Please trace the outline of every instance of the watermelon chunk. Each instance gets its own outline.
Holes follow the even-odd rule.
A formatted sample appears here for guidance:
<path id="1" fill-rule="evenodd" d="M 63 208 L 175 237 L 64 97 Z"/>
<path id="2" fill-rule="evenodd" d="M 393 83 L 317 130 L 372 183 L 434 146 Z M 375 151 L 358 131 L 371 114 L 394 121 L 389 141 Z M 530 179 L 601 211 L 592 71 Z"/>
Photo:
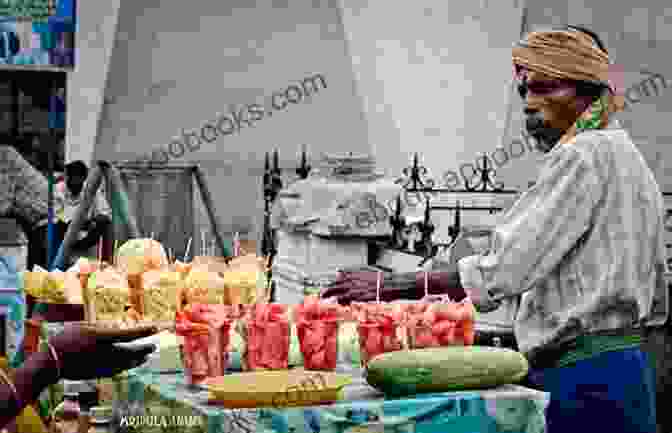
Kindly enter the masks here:
<path id="1" fill-rule="evenodd" d="M 434 313 L 437 321 L 459 321 L 461 318 L 461 307 L 454 303 L 447 304 L 436 304 L 432 305 L 432 310 Z"/>
<path id="2" fill-rule="evenodd" d="M 332 370 L 336 368 L 338 348 L 338 332 L 339 322 L 349 315 L 349 310 L 335 303 L 321 300 L 316 296 L 311 295 L 305 297 L 303 302 L 294 309 L 294 316 L 301 350 L 304 360 L 304 368 L 311 370 Z"/>
<path id="3" fill-rule="evenodd" d="M 185 374 L 190 384 L 198 384 L 206 378 L 219 376 L 223 375 L 225 370 L 228 366 L 228 355 L 230 340 L 231 323 L 229 310 L 196 304 L 194 304 L 176 314 L 176 333 L 184 337 L 183 355 Z"/>
<path id="4" fill-rule="evenodd" d="M 410 349 L 420 349 L 434 347 L 457 345 L 473 345 L 475 336 L 474 327 L 475 309 L 470 301 L 466 300 L 459 302 L 443 302 L 430 305 L 423 313 L 421 308 L 407 309 L 407 324 Z"/>
<path id="5" fill-rule="evenodd" d="M 397 331 L 403 323 L 405 317 L 410 309 L 414 311 L 423 309 L 418 306 L 375 303 L 368 304 L 355 304 L 353 310 L 359 324 L 358 328 L 362 366 L 365 367 L 369 360 L 378 355 L 392 351 L 402 350 L 403 346 L 397 335 Z"/>
<path id="6" fill-rule="evenodd" d="M 290 325 L 286 317 L 286 306 L 279 304 L 256 304 L 250 311 L 249 316 L 244 324 L 245 349 L 243 354 L 244 366 L 247 370 L 272 369 L 288 369 Z"/>
<path id="7" fill-rule="evenodd" d="M 304 358 L 304 367 L 308 370 L 333 370 L 336 368 L 338 347 L 338 330 L 339 324 L 335 321 L 314 321 L 310 322 L 304 322 L 297 325 L 299 337 L 300 348 Z"/>
<path id="8" fill-rule="evenodd" d="M 402 349 L 402 343 L 396 335 L 396 327 L 382 326 L 374 324 L 361 324 L 358 328 L 359 334 L 362 363 L 365 367 L 368 361 L 381 354 Z"/>
<path id="9" fill-rule="evenodd" d="M 417 346 L 422 347 L 436 347 L 436 342 L 432 334 L 429 330 L 425 329 L 421 329 L 413 336 Z"/>

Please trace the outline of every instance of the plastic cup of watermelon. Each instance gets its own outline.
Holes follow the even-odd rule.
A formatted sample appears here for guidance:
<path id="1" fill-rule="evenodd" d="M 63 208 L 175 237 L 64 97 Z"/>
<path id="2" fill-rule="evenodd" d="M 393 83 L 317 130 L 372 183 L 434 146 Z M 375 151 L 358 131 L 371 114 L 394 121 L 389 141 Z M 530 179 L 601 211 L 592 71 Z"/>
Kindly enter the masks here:
<path id="1" fill-rule="evenodd" d="M 184 369 L 185 379 L 189 385 L 200 385 L 206 378 L 220 376 L 224 374 L 229 364 L 229 350 L 230 344 L 231 322 L 227 321 L 216 327 L 212 327 L 207 331 L 196 331 L 183 334 L 184 343 L 181 347 L 181 355 Z"/>
<path id="2" fill-rule="evenodd" d="M 191 332 L 183 335 L 182 357 L 184 370 L 185 379 L 188 385 L 198 385 L 208 378 L 211 372 L 209 361 L 209 353 L 208 348 L 210 341 L 208 332 Z"/>
<path id="3" fill-rule="evenodd" d="M 303 322 L 296 324 L 300 348 L 304 362 L 303 366 L 306 370 L 323 371 L 335 371 L 338 361 L 338 350 L 339 320 L 316 320 Z"/>
<path id="4" fill-rule="evenodd" d="M 290 339 L 290 323 L 286 321 L 265 322 L 255 321 L 245 321 L 242 325 L 241 330 L 241 334 L 244 344 L 242 363 L 243 370 L 248 371 L 279 370 L 288 369 L 289 363 Z"/>
<path id="5" fill-rule="evenodd" d="M 228 368 L 230 362 L 229 353 L 231 345 L 232 321 L 225 321 L 218 328 L 214 329 L 215 334 L 214 339 L 215 346 L 217 350 L 217 356 L 219 356 L 219 362 L 221 364 L 216 366 L 217 371 L 221 371 L 223 375 Z"/>
<path id="6" fill-rule="evenodd" d="M 394 323 L 391 325 L 371 322 L 369 323 L 358 323 L 358 330 L 362 368 L 365 368 L 372 359 L 379 355 L 386 353 L 403 350 L 402 340 L 399 336 L 400 324 Z"/>
<path id="7" fill-rule="evenodd" d="M 446 320 L 432 323 L 422 322 L 414 323 L 407 325 L 408 347 L 410 350 L 436 347 L 463 346 L 464 342 L 458 333 L 458 323 Z"/>

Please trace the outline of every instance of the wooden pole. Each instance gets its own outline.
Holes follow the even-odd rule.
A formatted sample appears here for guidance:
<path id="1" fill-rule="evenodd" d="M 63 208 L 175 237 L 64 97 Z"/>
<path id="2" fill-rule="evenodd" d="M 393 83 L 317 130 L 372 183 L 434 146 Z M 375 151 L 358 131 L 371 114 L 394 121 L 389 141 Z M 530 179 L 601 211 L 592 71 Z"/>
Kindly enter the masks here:
<path id="1" fill-rule="evenodd" d="M 109 184 L 111 197 L 121 200 L 122 209 L 121 216 L 124 220 L 123 222 L 127 229 L 127 233 L 130 239 L 141 237 L 140 231 L 138 227 L 136 218 L 133 210 L 129 203 L 127 193 L 122 181 L 120 173 L 117 169 L 106 162 L 98 162 L 105 166 L 105 170 Z"/>
<path id="2" fill-rule="evenodd" d="M 215 239 L 224 257 L 231 257 L 231 253 L 225 245 L 221 233 L 219 222 L 214 211 L 214 204 L 209 190 L 206 183 L 205 178 L 201 170 L 198 166 L 194 166 L 193 170 L 193 174 L 201 194 L 201 197 L 211 224 L 212 229 L 215 236 Z"/>
<path id="3" fill-rule="evenodd" d="M 87 179 L 82 201 L 69 225 L 64 239 L 54 260 L 53 267 L 61 269 L 65 266 L 66 260 L 69 256 L 72 245 L 76 242 L 78 233 L 79 233 L 88 215 L 98 190 L 103 179 L 104 171 L 101 166 L 97 166 L 92 170 Z"/>

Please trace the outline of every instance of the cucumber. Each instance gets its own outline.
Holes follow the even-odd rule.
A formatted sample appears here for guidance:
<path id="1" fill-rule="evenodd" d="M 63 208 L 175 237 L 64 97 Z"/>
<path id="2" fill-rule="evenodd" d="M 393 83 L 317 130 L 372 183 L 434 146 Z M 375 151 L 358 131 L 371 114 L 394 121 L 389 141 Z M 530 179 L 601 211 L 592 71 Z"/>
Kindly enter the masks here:
<path id="1" fill-rule="evenodd" d="M 372 386 L 390 396 L 401 396 L 425 393 L 494 388 L 506 384 L 520 382 L 526 375 L 530 367 L 525 357 L 518 352 L 507 349 L 476 346 L 452 347 L 399 351 L 379 355 L 369 362 L 366 371 L 366 380 Z"/>

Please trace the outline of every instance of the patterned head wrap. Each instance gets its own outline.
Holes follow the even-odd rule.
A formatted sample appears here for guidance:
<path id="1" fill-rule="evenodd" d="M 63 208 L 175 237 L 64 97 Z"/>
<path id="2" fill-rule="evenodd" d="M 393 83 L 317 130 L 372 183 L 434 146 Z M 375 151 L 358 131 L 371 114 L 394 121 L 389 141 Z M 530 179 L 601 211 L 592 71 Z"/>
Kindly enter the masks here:
<path id="1" fill-rule="evenodd" d="M 580 117 L 576 124 L 568 134 L 572 136 L 579 130 L 605 128 L 611 113 L 622 110 L 624 101 L 622 96 L 615 94 L 615 88 L 610 80 L 610 71 L 614 70 L 610 63 L 608 54 L 596 45 L 591 36 L 583 32 L 570 29 L 531 32 L 514 46 L 512 56 L 516 74 L 519 78 L 525 70 L 537 71 L 556 79 L 597 83 L 606 85 L 610 90 L 589 107 Z"/>

